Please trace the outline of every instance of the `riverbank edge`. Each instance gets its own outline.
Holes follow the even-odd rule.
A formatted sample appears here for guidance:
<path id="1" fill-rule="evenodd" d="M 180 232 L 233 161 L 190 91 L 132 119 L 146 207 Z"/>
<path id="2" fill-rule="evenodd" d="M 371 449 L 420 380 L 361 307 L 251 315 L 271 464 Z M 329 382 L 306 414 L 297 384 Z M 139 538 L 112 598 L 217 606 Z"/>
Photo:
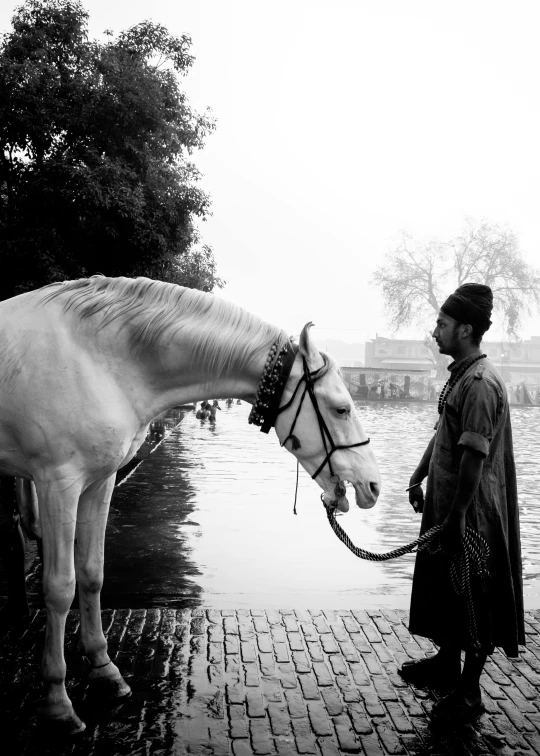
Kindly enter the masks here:
<path id="1" fill-rule="evenodd" d="M 44 611 L 36 612 L 28 628 L 5 638 L 0 651 L 0 709 L 13 736 L 14 756 L 33 756 L 44 752 L 80 756 L 95 754 L 214 754 L 218 756 L 274 756 L 304 754 L 324 756 L 353 753 L 384 756 L 391 754 L 498 754 L 540 753 L 540 611 L 527 612 L 527 645 L 516 660 L 496 651 L 487 664 L 481 681 L 486 712 L 469 726 L 432 728 L 430 714 L 439 692 L 406 685 L 396 671 L 405 660 L 422 658 L 434 652 L 432 642 L 408 633 L 406 612 L 389 610 L 218 610 L 198 607 L 178 610 L 166 608 L 105 610 L 101 613 L 111 656 L 133 689 L 133 697 L 114 712 L 95 706 L 89 697 L 78 647 L 79 612 L 70 611 L 66 631 L 66 654 L 69 694 L 88 728 L 78 740 L 63 745 L 54 740 L 48 752 L 34 716 L 40 694 L 39 662 L 44 636 Z"/>

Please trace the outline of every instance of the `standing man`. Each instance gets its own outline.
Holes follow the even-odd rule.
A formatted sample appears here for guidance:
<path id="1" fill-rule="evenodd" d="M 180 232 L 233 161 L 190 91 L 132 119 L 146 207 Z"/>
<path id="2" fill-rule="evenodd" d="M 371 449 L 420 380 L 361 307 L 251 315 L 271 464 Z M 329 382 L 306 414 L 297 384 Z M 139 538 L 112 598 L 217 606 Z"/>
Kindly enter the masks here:
<path id="1" fill-rule="evenodd" d="M 424 551 L 417 554 L 412 589 L 409 630 L 430 639 L 440 647 L 436 656 L 404 664 L 399 672 L 407 682 L 452 691 L 433 708 L 433 716 L 455 723 L 470 722 L 483 711 L 479 681 L 488 655 L 500 646 L 508 656 L 518 656 L 518 644 L 525 644 L 520 539 L 516 480 L 507 392 L 501 376 L 479 348 L 482 336 L 489 329 L 493 300 L 491 288 L 469 282 L 461 286 L 442 305 L 433 335 L 441 354 L 451 355 L 450 378 L 439 396 L 439 418 L 435 433 L 410 481 L 410 503 L 423 505 L 421 534 L 438 525 L 442 527 L 441 540 L 443 551 L 435 554 Z M 461 549 L 466 526 L 483 536 L 489 547 L 488 576 L 482 588 L 475 586 L 473 599 L 479 645 L 474 647 L 468 634 L 467 610 L 464 598 L 456 594 L 451 583 L 449 566 L 453 555 Z M 420 483 L 427 477 L 425 504 Z M 466 652 L 463 672 L 460 659 L 462 649 Z"/>

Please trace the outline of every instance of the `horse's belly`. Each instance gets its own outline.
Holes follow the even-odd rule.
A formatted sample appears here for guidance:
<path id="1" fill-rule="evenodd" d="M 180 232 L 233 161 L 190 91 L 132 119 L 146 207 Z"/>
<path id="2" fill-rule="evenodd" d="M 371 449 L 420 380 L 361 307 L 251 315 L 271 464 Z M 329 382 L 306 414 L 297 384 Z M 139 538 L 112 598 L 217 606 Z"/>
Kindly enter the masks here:
<path id="1" fill-rule="evenodd" d="M 0 476 L 23 477 L 27 478 L 31 477 L 28 471 L 25 458 L 9 429 L 3 425 L 0 418 Z"/>
<path id="2" fill-rule="evenodd" d="M 10 458 L 3 455 L 0 458 L 0 476 L 13 477 L 17 477 L 31 479 L 31 475 L 26 468 L 25 461 L 22 457 L 16 458 L 17 457 Z"/>
<path id="3" fill-rule="evenodd" d="M 149 425 L 145 425 L 143 429 L 136 434 L 128 451 L 126 455 L 119 465 L 118 469 L 121 469 L 131 461 L 144 442 L 146 438 L 148 430 Z"/>

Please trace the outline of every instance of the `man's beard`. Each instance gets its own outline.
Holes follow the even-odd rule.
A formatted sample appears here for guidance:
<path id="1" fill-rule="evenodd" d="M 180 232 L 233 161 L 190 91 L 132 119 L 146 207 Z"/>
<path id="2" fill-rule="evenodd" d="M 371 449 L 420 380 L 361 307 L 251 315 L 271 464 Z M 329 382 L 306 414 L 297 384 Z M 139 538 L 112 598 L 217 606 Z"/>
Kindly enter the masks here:
<path id="1" fill-rule="evenodd" d="M 451 356 L 454 351 L 459 351 L 459 343 L 457 339 L 453 333 L 453 337 L 448 345 L 444 346 L 442 344 L 438 346 L 440 354 L 449 355 Z"/>

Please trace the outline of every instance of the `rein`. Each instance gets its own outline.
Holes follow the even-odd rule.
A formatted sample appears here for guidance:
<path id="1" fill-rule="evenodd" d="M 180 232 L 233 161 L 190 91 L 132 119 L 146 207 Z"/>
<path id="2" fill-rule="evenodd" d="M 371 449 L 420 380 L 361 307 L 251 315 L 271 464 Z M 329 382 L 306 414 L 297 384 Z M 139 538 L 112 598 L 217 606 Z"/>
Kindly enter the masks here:
<path id="1" fill-rule="evenodd" d="M 471 584 L 471 577 L 482 579 L 489 577 L 487 562 L 489 555 L 489 547 L 485 539 L 475 531 L 467 527 L 465 533 L 461 550 L 452 556 L 450 567 L 450 577 L 452 586 L 456 594 L 464 598 L 466 604 L 468 620 L 468 632 L 473 648 L 480 649 L 481 645 L 478 639 L 478 633 Z M 426 550 L 428 554 L 445 553 L 440 543 L 441 526 L 435 526 L 411 543 L 385 553 L 378 553 L 370 552 L 355 546 L 349 537 L 337 522 L 335 512 L 335 506 L 326 504 L 323 498 L 323 504 L 326 510 L 328 520 L 332 529 L 342 543 L 356 556 L 365 560 L 378 562 L 393 559 L 409 553 Z"/>
<path id="2" fill-rule="evenodd" d="M 363 446 L 370 443 L 370 439 L 347 445 L 336 445 L 320 410 L 313 385 L 329 370 L 328 359 L 323 354 L 324 365 L 316 371 L 310 371 L 306 359 L 302 357 L 303 373 L 297 384 L 289 401 L 280 407 L 280 401 L 291 371 L 298 349 L 289 339 L 279 350 L 279 341 L 274 342 L 266 361 L 254 404 L 249 417 L 249 422 L 261 426 L 261 431 L 268 433 L 270 428 L 274 426 L 278 416 L 292 406 L 303 384 L 303 389 L 289 433 L 280 446 L 284 446 L 289 439 L 295 452 L 302 444 L 294 432 L 306 395 L 310 398 L 316 415 L 325 453 L 324 459 L 312 476 L 314 480 L 328 463 L 332 482 L 337 483 L 334 492 L 337 498 L 346 494 L 345 486 L 334 472 L 331 457 L 336 451 Z M 484 579 L 488 577 L 487 562 L 489 555 L 489 547 L 485 539 L 470 528 L 466 528 L 462 548 L 452 558 L 450 565 L 450 577 L 452 586 L 456 594 L 464 598 L 466 604 L 468 620 L 468 632 L 473 648 L 480 649 L 470 578 Z M 435 526 L 411 543 L 382 554 L 370 552 L 355 546 L 336 520 L 337 499 L 326 503 L 323 492 L 321 496 L 330 526 L 342 543 L 357 557 L 371 561 L 386 561 L 406 554 L 425 550 L 429 554 L 445 553 L 440 542 L 441 526 Z M 298 490 L 298 468 L 296 488 Z M 296 514 L 296 493 L 294 513 Z"/>
<path id="3" fill-rule="evenodd" d="M 303 374 L 297 384 L 289 401 L 280 407 L 280 402 L 299 348 L 288 339 L 279 350 L 279 340 L 273 343 L 269 353 L 257 391 L 256 398 L 248 419 L 249 423 L 261 426 L 261 431 L 267 433 L 274 426 L 278 416 L 292 406 L 303 383 L 304 388 L 292 423 L 288 435 L 280 445 L 284 446 L 288 440 L 291 440 L 293 450 L 301 449 L 301 442 L 293 432 L 307 394 L 311 400 L 317 419 L 325 453 L 324 459 L 312 476 L 314 480 L 328 463 L 331 478 L 336 478 L 330 458 L 336 451 L 362 446 L 370 443 L 370 439 L 347 445 L 336 445 L 320 410 L 314 387 L 315 382 L 325 375 L 330 366 L 326 357 L 321 355 L 325 364 L 317 370 L 310 372 L 306 359 L 302 356 Z M 343 485 L 337 478 L 336 494 L 344 495 Z"/>
<path id="4" fill-rule="evenodd" d="M 280 443 L 283 447 L 289 439 L 291 441 L 293 450 L 301 449 L 301 444 L 297 436 L 293 432 L 303 404 L 306 394 L 311 400 L 317 419 L 325 453 L 325 458 L 311 477 L 315 479 L 321 472 L 324 467 L 328 464 L 331 477 L 336 477 L 330 460 L 335 451 L 363 446 L 370 443 L 370 439 L 347 445 L 336 445 L 320 410 L 314 389 L 315 382 L 323 376 L 329 369 L 328 361 L 323 354 L 324 365 L 316 371 L 310 371 L 304 357 L 302 358 L 303 366 L 303 375 L 299 380 L 289 401 L 278 409 L 277 416 L 292 406 L 300 387 L 304 383 L 304 388 L 292 423 L 287 437 Z"/>

